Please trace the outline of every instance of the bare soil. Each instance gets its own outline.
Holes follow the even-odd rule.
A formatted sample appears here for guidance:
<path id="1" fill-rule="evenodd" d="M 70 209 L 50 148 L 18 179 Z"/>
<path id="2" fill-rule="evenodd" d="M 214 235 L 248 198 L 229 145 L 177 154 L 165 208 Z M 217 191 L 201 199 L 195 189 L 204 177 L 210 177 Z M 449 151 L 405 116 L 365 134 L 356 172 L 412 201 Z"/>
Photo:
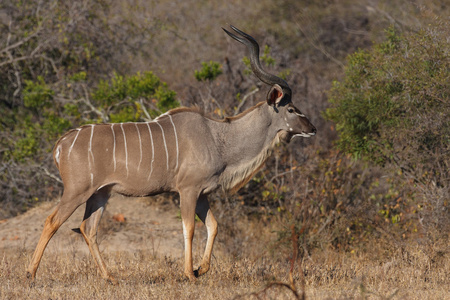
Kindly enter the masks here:
<path id="1" fill-rule="evenodd" d="M 181 221 L 177 216 L 177 208 L 173 205 L 167 204 L 162 206 L 154 205 L 146 198 L 131 198 L 116 196 L 109 200 L 103 216 L 98 235 L 99 243 L 103 252 L 148 250 L 157 255 L 170 255 L 179 258 L 183 253 L 183 246 Z M 0 225 L 0 249 L 9 248 L 21 248 L 25 250 L 34 250 L 43 228 L 46 216 L 50 215 L 56 205 L 56 202 L 47 202 L 17 217 L 2 221 Z M 74 213 L 60 228 L 50 242 L 44 254 L 44 259 L 49 252 L 70 251 L 74 249 L 81 252 L 90 253 L 81 235 L 71 230 L 80 226 L 84 212 L 84 205 L 81 205 Z M 117 220 L 122 214 L 126 221 Z"/>

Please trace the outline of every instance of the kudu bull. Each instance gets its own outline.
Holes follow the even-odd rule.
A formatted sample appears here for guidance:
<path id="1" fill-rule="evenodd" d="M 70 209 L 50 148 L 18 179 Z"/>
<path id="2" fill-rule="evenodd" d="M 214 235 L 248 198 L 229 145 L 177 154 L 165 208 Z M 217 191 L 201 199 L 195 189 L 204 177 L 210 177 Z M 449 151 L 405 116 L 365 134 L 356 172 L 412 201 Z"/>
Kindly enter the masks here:
<path id="1" fill-rule="evenodd" d="M 223 29 L 230 36 L 248 47 L 252 71 L 261 81 L 272 86 L 267 95 L 267 99 L 235 117 L 218 120 L 211 119 L 194 109 L 186 108 L 173 109 L 151 122 L 143 123 L 132 123 L 87 125 L 68 132 L 56 143 L 53 155 L 64 185 L 64 191 L 61 199 L 53 213 L 47 217 L 44 228 L 27 271 L 27 276 L 33 280 L 47 244 L 56 231 L 81 204 L 86 203 L 84 218 L 78 231 L 82 234 L 103 277 L 112 282 L 117 282 L 109 273 L 99 251 L 97 240 L 97 229 L 106 204 L 111 194 L 116 193 L 128 196 L 147 196 L 169 191 L 179 192 L 185 248 L 185 260 L 184 273 L 191 281 L 209 270 L 214 240 L 217 234 L 217 223 L 209 206 L 207 195 L 221 186 L 225 191 L 236 191 L 249 181 L 267 159 L 276 143 L 280 141 L 290 142 L 296 136 L 309 137 L 315 135 L 316 129 L 302 113 L 291 103 L 291 90 L 284 80 L 263 70 L 260 63 L 258 43 L 249 35 L 231 26 L 238 36 Z M 192 257 L 192 241 L 194 233 L 195 214 L 205 223 L 207 230 L 207 243 L 200 267 L 194 271 Z"/>

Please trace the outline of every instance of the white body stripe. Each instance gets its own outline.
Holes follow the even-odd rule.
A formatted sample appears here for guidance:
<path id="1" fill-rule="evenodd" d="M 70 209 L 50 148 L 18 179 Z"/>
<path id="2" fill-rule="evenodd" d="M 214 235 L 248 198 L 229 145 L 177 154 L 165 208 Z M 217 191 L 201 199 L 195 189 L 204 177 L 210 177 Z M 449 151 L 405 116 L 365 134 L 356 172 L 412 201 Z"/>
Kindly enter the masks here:
<path id="1" fill-rule="evenodd" d="M 147 180 L 149 180 L 152 174 L 153 170 L 154 156 L 155 156 L 154 153 L 154 146 L 152 134 L 151 130 L 150 125 L 149 123 L 146 123 L 148 128 L 151 142 L 152 150 L 152 157 L 151 161 L 150 172 L 148 177 Z"/>
<path id="2" fill-rule="evenodd" d="M 91 132 L 89 144 L 88 153 L 88 162 L 89 166 L 90 176 L 91 182 L 90 180 L 91 186 L 92 187 L 93 185 L 93 177 L 92 168 L 94 164 L 95 160 L 94 161 L 94 156 L 92 150 L 92 142 L 94 130 L 94 126 L 96 125 L 91 125 Z"/>
<path id="3" fill-rule="evenodd" d="M 95 161 L 94 156 L 92 150 L 92 142 L 94 130 L 94 126 L 96 125 L 91 125 L 91 133 L 89 145 L 89 148 L 88 152 L 90 157 L 92 157 L 92 163 L 93 165 Z"/>
<path id="4" fill-rule="evenodd" d="M 142 142 L 140 133 L 137 123 L 134 123 L 138 134 L 140 150 L 140 158 L 139 163 L 137 169 L 138 170 L 139 170 L 142 160 L 143 153 L 142 150 Z"/>
<path id="5" fill-rule="evenodd" d="M 129 170 L 128 169 L 128 160 L 127 145 L 125 132 L 123 128 L 123 123 L 121 123 L 120 126 L 123 134 L 124 140 L 125 157 L 126 166 L 127 176 L 128 177 Z"/>
<path id="6" fill-rule="evenodd" d="M 179 153 L 179 151 L 178 140 L 176 128 L 174 123 L 172 119 L 172 117 L 169 113 L 168 117 L 169 115 L 170 120 L 174 130 L 175 139 L 176 145 L 176 164 L 175 171 L 178 167 Z"/>
<path id="7" fill-rule="evenodd" d="M 81 128 L 78 128 L 77 131 L 77 133 L 70 147 L 69 148 L 68 157 L 70 157 L 70 154 L 76 141 L 81 130 Z"/>
<path id="8" fill-rule="evenodd" d="M 113 157 L 114 169 L 114 173 L 116 170 L 116 139 L 114 129 L 113 130 L 114 124 L 111 124 L 111 129 L 113 137 Z"/>
<path id="9" fill-rule="evenodd" d="M 165 136 L 164 130 L 162 126 L 156 121 L 154 122 L 161 128 L 162 134 L 164 145 L 166 156 L 166 167 L 168 171 L 169 169 L 169 161 L 168 152 Z"/>

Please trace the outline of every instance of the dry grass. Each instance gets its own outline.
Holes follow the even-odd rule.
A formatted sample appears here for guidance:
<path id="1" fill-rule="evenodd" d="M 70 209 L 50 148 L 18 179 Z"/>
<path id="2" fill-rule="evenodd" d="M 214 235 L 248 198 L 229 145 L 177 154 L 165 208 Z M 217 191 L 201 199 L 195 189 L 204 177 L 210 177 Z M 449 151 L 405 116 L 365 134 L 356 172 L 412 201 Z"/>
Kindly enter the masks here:
<path id="1" fill-rule="evenodd" d="M 294 299 L 294 294 L 289 287 L 289 259 L 275 261 L 268 253 L 247 258 L 233 258 L 219 246 L 215 254 L 211 271 L 194 283 L 187 281 L 182 274 L 183 259 L 156 256 L 150 251 L 103 253 L 105 260 L 110 270 L 120 282 L 118 286 L 111 286 L 99 276 L 91 258 L 86 253 L 75 250 L 63 252 L 50 251 L 46 253 L 39 269 L 35 285 L 31 287 L 25 276 L 25 269 L 31 256 L 31 251 L 22 249 L 7 249 L 1 254 L 0 267 L 1 299 L 176 299 L 190 299 L 194 298 L 209 299 Z M 393 250 L 391 254 L 382 253 L 382 245 L 374 243 L 371 253 L 357 254 L 322 251 L 303 259 L 302 265 L 296 264 L 293 275 L 298 293 L 302 296 L 302 277 L 299 269 L 303 269 L 306 297 L 312 299 L 445 299 L 450 297 L 449 285 L 450 271 L 450 262 L 448 253 L 440 251 L 428 250 L 421 246 L 413 246 L 403 251 Z M 288 285 L 273 284 L 279 282 Z"/>

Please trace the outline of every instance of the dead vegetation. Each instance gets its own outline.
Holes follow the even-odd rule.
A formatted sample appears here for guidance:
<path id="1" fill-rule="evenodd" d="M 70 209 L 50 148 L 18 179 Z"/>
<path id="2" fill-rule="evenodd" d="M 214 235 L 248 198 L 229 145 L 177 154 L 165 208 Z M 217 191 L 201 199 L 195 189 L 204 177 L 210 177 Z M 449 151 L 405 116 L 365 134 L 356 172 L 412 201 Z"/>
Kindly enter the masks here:
<path id="1" fill-rule="evenodd" d="M 249 243 L 250 248 L 243 248 L 239 256 L 230 255 L 225 246 L 221 244 L 216 248 L 211 271 L 193 284 L 183 278 L 182 271 L 183 259 L 160 255 L 156 256 L 149 250 L 133 251 L 105 252 L 104 257 L 111 271 L 119 281 L 119 286 L 111 286 L 97 274 L 97 269 L 88 253 L 74 249 L 70 251 L 52 251 L 47 254 L 41 265 L 38 278 L 33 286 L 25 279 L 24 271 L 31 254 L 31 250 L 19 249 L 4 249 L 0 262 L 1 299 L 154 299 L 189 299 L 193 298 L 212 299 L 296 299 L 327 299 L 443 299 L 448 297 L 448 279 L 450 275 L 450 267 L 448 253 L 439 248 L 429 249 L 419 246 L 397 249 L 382 242 L 373 241 L 370 245 L 372 249 L 371 253 L 324 251 L 305 257 L 299 257 L 292 270 L 292 281 L 290 277 L 291 257 L 275 260 L 269 255 L 267 247 L 262 247 L 260 242 L 263 237 L 259 236 Z M 251 254 L 245 251 L 252 248 L 260 255 Z M 201 250 L 194 258 L 198 261 Z"/>

